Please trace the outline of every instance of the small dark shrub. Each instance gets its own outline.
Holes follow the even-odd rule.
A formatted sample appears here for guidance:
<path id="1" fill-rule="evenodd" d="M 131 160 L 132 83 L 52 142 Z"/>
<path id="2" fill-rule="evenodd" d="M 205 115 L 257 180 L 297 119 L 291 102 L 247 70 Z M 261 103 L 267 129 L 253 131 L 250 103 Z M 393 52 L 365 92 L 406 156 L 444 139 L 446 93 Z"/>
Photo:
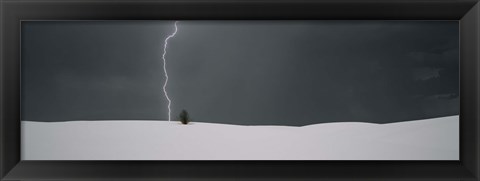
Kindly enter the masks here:
<path id="1" fill-rule="evenodd" d="M 186 125 L 187 124 L 191 121 L 188 113 L 186 110 L 182 110 L 179 116 L 179 118 L 181 122 L 181 123 Z"/>

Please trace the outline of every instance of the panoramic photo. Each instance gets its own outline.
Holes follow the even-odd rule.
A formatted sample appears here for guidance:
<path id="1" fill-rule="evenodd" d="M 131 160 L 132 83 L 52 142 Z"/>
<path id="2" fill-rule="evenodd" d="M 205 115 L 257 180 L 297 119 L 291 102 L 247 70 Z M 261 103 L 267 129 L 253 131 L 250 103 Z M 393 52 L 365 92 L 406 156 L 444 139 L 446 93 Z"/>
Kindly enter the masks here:
<path id="1" fill-rule="evenodd" d="M 230 20 L 164 20 L 160 21 L 22 21 L 21 30 L 21 160 L 459 160 L 459 21 L 405 21 L 261 20 L 250 21 Z"/>

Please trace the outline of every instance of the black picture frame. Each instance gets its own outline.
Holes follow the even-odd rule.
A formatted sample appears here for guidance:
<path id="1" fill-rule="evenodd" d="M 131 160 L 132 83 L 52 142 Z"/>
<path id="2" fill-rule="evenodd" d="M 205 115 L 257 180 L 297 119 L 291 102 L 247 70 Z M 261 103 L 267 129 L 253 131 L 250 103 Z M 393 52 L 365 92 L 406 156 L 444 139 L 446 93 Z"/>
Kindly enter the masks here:
<path id="1" fill-rule="evenodd" d="M 224 180 L 447 180 L 476 181 L 480 180 L 479 137 L 479 111 L 480 11 L 479 0 L 302 0 L 137 0 L 0 0 L 0 35 L 1 39 L 0 50 L 0 136 L 0 179 L 5 180 Z M 290 20 L 303 19 L 356 20 L 458 20 L 460 24 L 460 106 L 460 161 L 20 161 L 20 24 L 22 20 L 156 20 L 158 19 L 176 19 L 180 20 L 207 19 L 215 20 L 258 19 L 286 19 Z"/>

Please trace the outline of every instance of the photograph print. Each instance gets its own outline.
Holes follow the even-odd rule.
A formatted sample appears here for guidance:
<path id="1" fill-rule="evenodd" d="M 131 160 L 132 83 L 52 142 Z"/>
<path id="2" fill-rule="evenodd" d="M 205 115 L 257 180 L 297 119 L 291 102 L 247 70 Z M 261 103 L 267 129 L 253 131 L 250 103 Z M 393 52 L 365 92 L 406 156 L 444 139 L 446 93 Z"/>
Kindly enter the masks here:
<path id="1" fill-rule="evenodd" d="M 21 25 L 21 160 L 459 160 L 459 21 L 407 21 L 259 20 L 255 21 L 225 20 L 158 20 L 152 21 L 23 21 Z"/>

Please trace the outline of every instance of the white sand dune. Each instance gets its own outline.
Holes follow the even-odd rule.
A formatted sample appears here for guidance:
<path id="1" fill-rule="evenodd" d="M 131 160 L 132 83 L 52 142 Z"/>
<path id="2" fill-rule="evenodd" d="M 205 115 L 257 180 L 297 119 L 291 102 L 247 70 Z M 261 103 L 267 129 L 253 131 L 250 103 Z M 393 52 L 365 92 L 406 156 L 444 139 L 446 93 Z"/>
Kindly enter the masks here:
<path id="1" fill-rule="evenodd" d="M 78 121 L 47 123 L 43 122 L 22 121 L 22 149 L 21 156 L 23 160 L 459 160 L 459 116 L 454 116 L 438 118 L 387 124 L 377 124 L 350 122 L 318 124 L 300 127 L 276 126 L 246 126 L 195 122 L 188 125 L 182 125 L 177 122 L 159 121 Z"/>

